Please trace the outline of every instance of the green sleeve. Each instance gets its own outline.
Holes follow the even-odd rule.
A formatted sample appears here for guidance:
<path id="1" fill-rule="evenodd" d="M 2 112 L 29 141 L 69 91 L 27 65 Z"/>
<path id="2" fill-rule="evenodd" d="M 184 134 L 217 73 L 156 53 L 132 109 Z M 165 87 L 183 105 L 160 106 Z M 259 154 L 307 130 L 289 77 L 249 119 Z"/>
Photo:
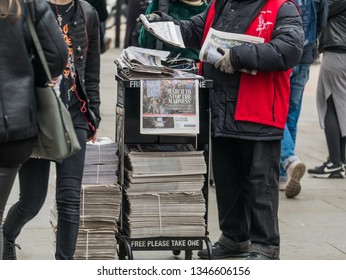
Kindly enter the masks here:
<path id="1" fill-rule="evenodd" d="M 140 32 L 138 40 L 140 46 L 144 48 L 155 49 L 156 47 L 156 38 L 147 31 L 145 30 L 143 26 L 142 26 L 140 30 Z M 152 0 L 145 12 L 146 15 L 149 14 L 158 9 L 158 0 Z"/>

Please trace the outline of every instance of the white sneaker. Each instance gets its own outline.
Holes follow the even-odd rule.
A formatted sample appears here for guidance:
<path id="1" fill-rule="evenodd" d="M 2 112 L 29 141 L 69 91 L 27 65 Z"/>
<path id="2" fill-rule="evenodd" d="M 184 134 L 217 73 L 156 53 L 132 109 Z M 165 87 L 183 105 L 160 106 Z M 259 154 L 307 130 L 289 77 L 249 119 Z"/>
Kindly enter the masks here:
<path id="1" fill-rule="evenodd" d="M 287 198 L 292 198 L 296 196 L 300 193 L 301 189 L 300 181 L 301 179 L 304 175 L 306 170 L 306 166 L 302 161 L 298 160 L 296 160 L 289 164 L 286 171 L 287 177 L 287 182 L 285 192 Z"/>

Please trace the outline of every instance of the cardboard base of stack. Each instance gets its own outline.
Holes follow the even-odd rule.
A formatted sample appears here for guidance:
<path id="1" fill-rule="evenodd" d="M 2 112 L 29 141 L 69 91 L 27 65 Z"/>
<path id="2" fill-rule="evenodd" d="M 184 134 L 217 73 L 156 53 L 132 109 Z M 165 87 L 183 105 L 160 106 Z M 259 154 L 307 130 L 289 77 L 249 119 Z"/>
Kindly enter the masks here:
<path id="1" fill-rule="evenodd" d="M 117 245 L 116 236 L 118 232 L 118 223 L 120 211 L 121 194 L 116 175 L 118 164 L 117 152 L 118 146 L 109 138 L 98 138 L 95 143 L 88 142 L 86 146 L 86 151 L 84 169 L 81 191 L 80 216 L 80 223 L 74 259 L 87 260 L 98 260 L 117 259 Z M 50 212 L 50 222 L 56 234 L 57 220 L 58 215 L 55 200 Z"/>

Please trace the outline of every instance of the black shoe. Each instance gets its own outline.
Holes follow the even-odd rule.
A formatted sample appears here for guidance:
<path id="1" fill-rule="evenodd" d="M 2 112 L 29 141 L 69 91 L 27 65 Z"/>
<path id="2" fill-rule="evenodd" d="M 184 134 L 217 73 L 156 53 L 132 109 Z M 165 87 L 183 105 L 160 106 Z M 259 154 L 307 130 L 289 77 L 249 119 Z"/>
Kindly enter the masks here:
<path id="1" fill-rule="evenodd" d="M 279 257 L 269 257 L 263 254 L 256 252 L 251 252 L 247 258 L 244 260 L 279 260 Z"/>
<path id="2" fill-rule="evenodd" d="M 343 169 L 343 165 L 339 164 L 340 165 L 337 165 L 329 161 L 327 161 L 321 166 L 315 167 L 314 169 L 310 169 L 309 168 L 308 173 L 314 177 L 321 178 L 345 178 L 345 170 Z"/>
<path id="3" fill-rule="evenodd" d="M 3 260 L 17 260 L 16 253 L 16 248 L 21 249 L 19 245 L 14 243 L 15 242 L 8 241 L 4 236 L 4 241 L 3 256 Z"/>
<path id="4" fill-rule="evenodd" d="M 212 247 L 212 259 L 216 259 L 233 258 L 241 258 L 245 257 L 249 255 L 249 251 L 235 251 L 224 246 L 218 242 L 216 242 Z M 204 250 L 199 250 L 197 254 L 201 259 L 209 259 L 208 250 L 206 249 L 202 249 Z"/>

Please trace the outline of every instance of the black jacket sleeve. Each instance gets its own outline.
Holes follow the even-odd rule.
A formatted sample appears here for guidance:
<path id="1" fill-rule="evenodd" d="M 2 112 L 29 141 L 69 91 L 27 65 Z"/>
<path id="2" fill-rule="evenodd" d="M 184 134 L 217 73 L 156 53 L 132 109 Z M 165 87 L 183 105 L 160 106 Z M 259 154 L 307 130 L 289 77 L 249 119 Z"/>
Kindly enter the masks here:
<path id="1" fill-rule="evenodd" d="M 270 42 L 261 44 L 252 45 L 250 46 L 245 44 L 231 49 L 231 62 L 235 70 L 245 69 L 249 70 L 266 71 L 270 72 L 287 70 L 299 63 L 303 51 L 304 41 L 304 33 L 302 27 L 301 19 L 297 7 L 291 2 L 286 2 L 280 8 Z"/>
<path id="2" fill-rule="evenodd" d="M 99 21 L 97 12 L 93 9 L 92 11 L 88 11 L 87 14 L 88 46 L 87 56 L 85 68 L 85 88 L 88 100 L 89 107 L 95 116 L 96 118 L 96 127 L 98 127 L 101 120 L 100 109 L 100 94 L 99 90 L 100 78 L 100 60 L 99 27 Z"/>

